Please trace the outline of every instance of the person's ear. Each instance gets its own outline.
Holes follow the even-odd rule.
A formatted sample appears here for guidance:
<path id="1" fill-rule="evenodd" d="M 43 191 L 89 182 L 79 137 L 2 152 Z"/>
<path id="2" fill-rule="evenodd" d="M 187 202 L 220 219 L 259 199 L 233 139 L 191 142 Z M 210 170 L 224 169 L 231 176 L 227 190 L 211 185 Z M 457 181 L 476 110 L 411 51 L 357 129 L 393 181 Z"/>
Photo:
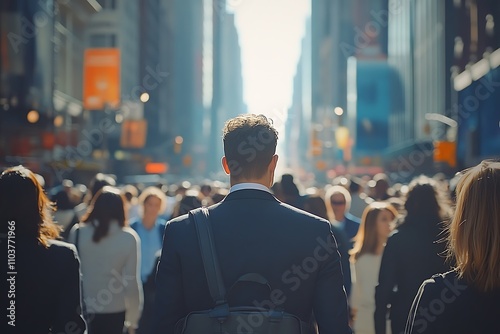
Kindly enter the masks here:
<path id="1" fill-rule="evenodd" d="M 227 175 L 230 175 L 230 170 L 228 164 L 227 159 L 224 155 L 221 162 L 224 170 Z"/>
<path id="2" fill-rule="evenodd" d="M 271 187 L 274 183 L 274 177 L 275 171 L 277 164 L 278 159 L 278 155 L 275 154 L 272 158 L 270 163 L 268 167 L 268 174 L 270 178 L 269 181 L 269 185 L 267 186 Z"/>
<path id="3" fill-rule="evenodd" d="M 270 171 L 274 173 L 275 170 L 277 165 L 278 160 L 278 156 L 276 153 L 272 158 L 268 168 L 269 170 Z"/>

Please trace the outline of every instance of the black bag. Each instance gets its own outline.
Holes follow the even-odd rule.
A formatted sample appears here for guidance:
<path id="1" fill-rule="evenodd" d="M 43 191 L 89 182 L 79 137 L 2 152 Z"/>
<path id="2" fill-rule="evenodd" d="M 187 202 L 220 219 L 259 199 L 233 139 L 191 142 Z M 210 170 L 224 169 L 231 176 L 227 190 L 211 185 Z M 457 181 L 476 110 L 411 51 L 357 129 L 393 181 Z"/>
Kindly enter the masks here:
<path id="1" fill-rule="evenodd" d="M 214 246 L 214 241 L 209 220 L 209 214 L 207 208 L 199 208 L 189 212 L 190 218 L 195 224 L 206 276 L 211 296 L 215 303 L 215 307 L 209 310 L 192 312 L 177 322 L 175 328 L 175 334 L 205 334 L 212 333 L 235 334 L 242 334 L 246 333 L 263 334 L 271 333 L 276 334 L 306 334 L 311 333 L 310 326 L 295 316 L 287 313 L 280 309 L 268 309 L 250 306 L 246 307 L 229 307 L 221 272 Z M 252 282 L 267 285 L 271 291 L 269 283 L 262 275 L 255 273 L 249 273 L 240 277 L 232 286 L 244 282 Z"/>

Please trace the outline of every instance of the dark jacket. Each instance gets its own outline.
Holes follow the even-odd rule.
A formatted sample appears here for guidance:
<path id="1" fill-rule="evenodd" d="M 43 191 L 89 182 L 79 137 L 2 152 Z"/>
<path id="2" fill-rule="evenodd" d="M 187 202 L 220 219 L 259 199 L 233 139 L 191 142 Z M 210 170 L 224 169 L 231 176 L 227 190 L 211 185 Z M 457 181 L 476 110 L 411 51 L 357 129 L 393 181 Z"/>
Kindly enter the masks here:
<path id="1" fill-rule="evenodd" d="M 360 223 L 360 219 L 356 217 L 349 213 L 345 213 L 345 224 L 343 229 L 346 236 L 351 244 L 351 249 L 352 247 L 353 242 L 352 240 L 357 233 L 359 229 Z"/>
<path id="2" fill-rule="evenodd" d="M 232 192 L 220 203 L 209 208 L 216 249 L 226 290 L 243 274 L 253 272 L 261 274 L 269 281 L 272 288 L 271 299 L 268 290 L 248 284 L 245 288 L 232 291 L 232 305 L 266 306 L 270 308 L 283 307 L 286 312 L 296 315 L 306 322 L 310 321 L 313 309 L 322 334 L 334 333 L 343 334 L 351 332 L 348 326 L 347 304 L 338 252 L 328 221 L 282 203 L 266 191 L 246 189 Z M 157 293 L 153 333 L 173 333 L 175 323 L 191 311 L 211 309 L 214 305 L 206 280 L 194 224 L 184 215 L 169 222 L 166 227 L 162 253 L 157 276 Z"/>
<path id="3" fill-rule="evenodd" d="M 15 263 L 12 268 L 16 274 L 7 274 L 7 239 L 2 237 L 1 242 L 3 258 L 1 285 L 2 301 L 0 315 L 2 322 L 0 326 L 0 333 L 41 334 L 54 333 L 83 333 L 85 329 L 85 323 L 81 315 L 80 284 L 80 263 L 74 246 L 60 241 L 52 241 L 50 247 L 46 248 L 38 244 L 37 240 L 15 238 Z M 7 310 L 12 300 L 14 303 L 14 311 Z M 15 327 L 8 324 L 11 319 L 15 319 Z M 8 297 L 9 291 L 14 291 L 14 295 Z M 8 318 L 9 314 L 14 314 L 15 318 Z M 7 278 L 11 279 L 8 285 Z"/>
<path id="4" fill-rule="evenodd" d="M 347 296 L 349 296 L 351 291 L 352 281 L 349 256 L 349 251 L 351 248 L 351 244 L 348 240 L 346 236 L 344 231 L 337 227 L 332 224 L 331 225 L 332 232 L 337 242 L 339 253 L 341 257 L 341 265 L 344 278 L 344 285 L 346 292 Z"/>
<path id="5" fill-rule="evenodd" d="M 386 316 L 389 304 L 391 303 L 390 314 L 392 333 L 399 334 L 403 332 L 412 302 L 422 282 L 435 274 L 450 270 L 450 266 L 446 263 L 444 255 L 446 243 L 437 241 L 443 238 L 439 224 L 438 219 L 421 217 L 417 220 L 407 221 L 400 226 L 389 238 L 383 253 L 379 275 L 379 283 L 376 288 L 375 299 L 376 306 L 375 317 L 376 334 L 386 334 Z M 396 286 L 398 291 L 393 292 Z"/>
<path id="6" fill-rule="evenodd" d="M 410 334 L 418 333 L 427 334 L 475 334 L 500 333 L 500 288 L 486 293 L 481 292 L 458 277 L 455 270 L 447 273 L 436 275 L 423 283 L 419 290 L 411 309 L 407 328 L 405 333 Z"/>

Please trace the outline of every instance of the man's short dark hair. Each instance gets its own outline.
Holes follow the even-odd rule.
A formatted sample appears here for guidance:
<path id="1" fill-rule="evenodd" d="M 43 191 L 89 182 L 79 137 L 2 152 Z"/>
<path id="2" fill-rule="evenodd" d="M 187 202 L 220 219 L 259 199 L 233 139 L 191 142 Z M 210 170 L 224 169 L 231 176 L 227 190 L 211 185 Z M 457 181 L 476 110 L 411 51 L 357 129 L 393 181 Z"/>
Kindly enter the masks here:
<path id="1" fill-rule="evenodd" d="M 239 178 L 258 178 L 263 176 L 276 151 L 278 133 L 269 120 L 264 115 L 247 114 L 240 115 L 226 122 L 223 131 L 224 152 L 229 168 L 232 177 Z"/>

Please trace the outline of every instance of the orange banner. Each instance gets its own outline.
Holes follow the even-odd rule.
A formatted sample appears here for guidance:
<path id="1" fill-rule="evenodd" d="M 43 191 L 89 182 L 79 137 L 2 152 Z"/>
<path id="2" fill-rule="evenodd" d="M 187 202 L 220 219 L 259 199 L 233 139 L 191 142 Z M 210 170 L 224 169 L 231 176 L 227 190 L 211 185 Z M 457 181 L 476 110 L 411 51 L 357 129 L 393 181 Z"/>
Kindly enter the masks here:
<path id="1" fill-rule="evenodd" d="M 122 124 L 122 131 L 120 140 L 120 144 L 122 148 L 143 148 L 146 142 L 147 130 L 147 120 L 125 120 Z"/>
<path id="2" fill-rule="evenodd" d="M 106 105 L 112 108 L 117 108 L 120 103 L 120 50 L 117 48 L 97 48 L 93 49 L 86 49 L 84 56 L 84 74 L 83 103 L 85 109 L 94 110 L 103 110 Z"/>

